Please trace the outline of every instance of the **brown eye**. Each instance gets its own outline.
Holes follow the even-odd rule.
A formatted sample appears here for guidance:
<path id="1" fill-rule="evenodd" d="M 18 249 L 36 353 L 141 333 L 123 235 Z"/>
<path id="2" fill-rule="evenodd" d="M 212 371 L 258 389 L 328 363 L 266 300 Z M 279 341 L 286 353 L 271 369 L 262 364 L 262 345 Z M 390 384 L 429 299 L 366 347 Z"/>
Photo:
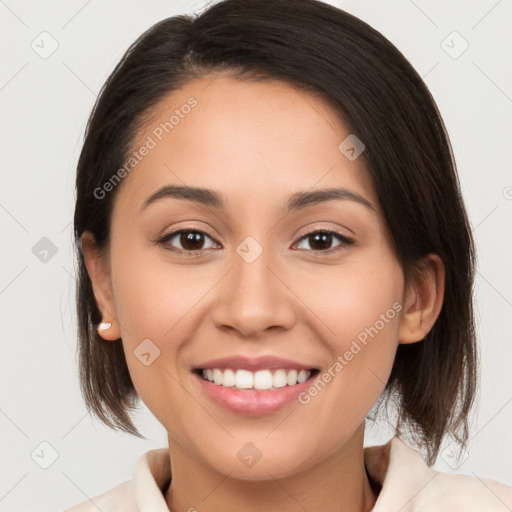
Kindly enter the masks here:
<path id="1" fill-rule="evenodd" d="M 171 245 L 172 250 L 184 252 L 194 252 L 201 251 L 208 248 L 213 248 L 211 247 L 204 247 L 207 239 L 212 240 L 208 234 L 199 230 L 178 230 L 164 236 L 159 242 L 164 245 Z M 178 248 L 175 244 L 179 244 Z"/>
<path id="2" fill-rule="evenodd" d="M 309 242 L 309 250 L 321 252 L 326 252 L 332 250 L 341 245 L 349 245 L 353 244 L 353 240 L 335 231 L 327 230 L 317 230 L 319 231 L 312 232 L 302 237 L 301 240 L 305 240 Z M 332 242 L 337 239 L 341 242 L 332 247 Z"/>

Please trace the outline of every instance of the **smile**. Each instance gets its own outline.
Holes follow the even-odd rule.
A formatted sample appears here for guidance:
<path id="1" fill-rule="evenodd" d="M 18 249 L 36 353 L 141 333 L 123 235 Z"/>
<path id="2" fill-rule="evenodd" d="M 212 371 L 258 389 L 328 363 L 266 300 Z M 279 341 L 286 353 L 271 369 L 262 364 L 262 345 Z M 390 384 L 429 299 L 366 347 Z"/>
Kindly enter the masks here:
<path id="1" fill-rule="evenodd" d="M 270 415 L 294 403 L 299 404 L 298 396 L 307 390 L 320 371 L 316 369 L 307 370 L 283 369 L 264 369 L 253 372 L 245 369 L 230 369 L 211 368 L 207 369 L 196 369 L 193 373 L 195 380 L 202 394 L 223 410 L 228 410 L 235 413 L 252 417 Z"/>
<path id="2" fill-rule="evenodd" d="M 222 386 L 230 389 L 245 390 L 272 390 L 303 383 L 317 370 L 281 369 L 265 369 L 254 372 L 244 369 L 232 370 L 234 369 L 226 369 L 215 368 L 199 370 L 202 378 L 211 382 L 218 386 Z"/>

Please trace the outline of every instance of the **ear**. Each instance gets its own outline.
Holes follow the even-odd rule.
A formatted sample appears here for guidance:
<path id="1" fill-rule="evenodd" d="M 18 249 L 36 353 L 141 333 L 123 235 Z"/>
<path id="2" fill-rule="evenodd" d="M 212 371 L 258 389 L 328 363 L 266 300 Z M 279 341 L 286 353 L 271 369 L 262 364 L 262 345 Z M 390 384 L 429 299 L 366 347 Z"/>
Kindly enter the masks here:
<path id="1" fill-rule="evenodd" d="M 114 304 L 112 293 L 109 268 L 107 258 L 101 254 L 97 247 L 93 234 L 86 230 L 81 237 L 81 245 L 87 271 L 91 281 L 95 298 L 100 312 L 102 316 L 102 322 L 107 322 L 112 324 L 110 328 L 103 330 L 98 330 L 98 332 L 103 339 L 111 341 L 119 339 L 121 335 Z"/>
<path id="2" fill-rule="evenodd" d="M 445 280 L 445 272 L 444 265 L 440 257 L 435 254 L 429 254 L 420 266 L 419 272 L 412 282 L 408 284 L 405 294 L 404 305 L 404 312 L 401 321 L 398 339 L 399 343 L 406 344 L 417 342 L 423 340 L 433 326 L 438 317 L 441 310 L 444 298 Z"/>

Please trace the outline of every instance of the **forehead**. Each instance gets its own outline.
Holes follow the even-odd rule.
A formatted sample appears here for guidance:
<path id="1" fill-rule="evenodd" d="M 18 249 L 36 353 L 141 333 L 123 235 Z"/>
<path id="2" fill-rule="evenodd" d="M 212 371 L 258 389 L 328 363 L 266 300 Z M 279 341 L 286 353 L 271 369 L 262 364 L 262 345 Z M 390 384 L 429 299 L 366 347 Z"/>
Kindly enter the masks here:
<path id="1" fill-rule="evenodd" d="M 138 154 L 136 164 L 124 179 L 119 193 L 124 201 L 141 205 L 155 189 L 166 184 L 197 186 L 219 190 L 228 199 L 227 206 L 238 207 L 249 199 L 259 203 L 282 201 L 283 196 L 308 189 L 344 186 L 376 203 L 363 158 L 349 160 L 339 148 L 340 144 L 352 134 L 328 104 L 319 97 L 279 81 L 243 81 L 219 75 L 198 79 L 169 94 L 153 108 L 140 130 L 131 150 Z"/>

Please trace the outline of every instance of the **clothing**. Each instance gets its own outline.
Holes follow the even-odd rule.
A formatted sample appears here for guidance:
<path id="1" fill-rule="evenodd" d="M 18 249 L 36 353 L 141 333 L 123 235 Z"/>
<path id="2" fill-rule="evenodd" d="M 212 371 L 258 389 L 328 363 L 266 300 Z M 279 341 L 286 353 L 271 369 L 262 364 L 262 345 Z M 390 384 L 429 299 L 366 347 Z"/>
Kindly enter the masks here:
<path id="1" fill-rule="evenodd" d="M 512 508 L 512 487 L 493 480 L 472 476 L 439 472 L 427 466 L 420 454 L 405 444 L 399 437 L 395 436 L 383 445 L 364 447 L 364 459 L 368 475 L 372 481 L 381 487 L 373 512 L 510 512 Z M 171 478 L 169 448 L 147 451 L 137 462 L 134 468 L 132 480 L 125 481 L 109 491 L 69 509 L 64 512 L 110 512 L 170 512 L 164 500 L 164 493 L 168 486 Z"/>

